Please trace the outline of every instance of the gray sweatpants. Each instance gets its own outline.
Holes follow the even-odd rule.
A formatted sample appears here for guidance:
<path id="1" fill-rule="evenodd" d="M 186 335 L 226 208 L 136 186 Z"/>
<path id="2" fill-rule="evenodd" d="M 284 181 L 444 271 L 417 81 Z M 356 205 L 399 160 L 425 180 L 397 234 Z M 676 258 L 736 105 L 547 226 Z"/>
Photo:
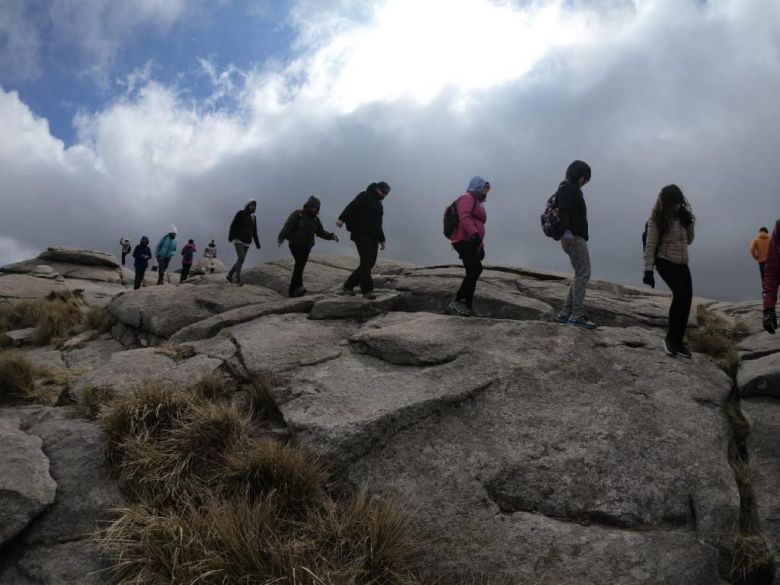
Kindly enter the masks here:
<path id="1" fill-rule="evenodd" d="M 589 253 L 587 243 L 585 239 L 579 236 L 574 236 L 572 244 L 568 251 L 564 246 L 564 251 L 568 254 L 574 271 L 574 277 L 569 288 L 566 300 L 561 313 L 575 317 L 581 317 L 585 315 L 584 306 L 587 284 L 591 275 L 591 271 Z"/>

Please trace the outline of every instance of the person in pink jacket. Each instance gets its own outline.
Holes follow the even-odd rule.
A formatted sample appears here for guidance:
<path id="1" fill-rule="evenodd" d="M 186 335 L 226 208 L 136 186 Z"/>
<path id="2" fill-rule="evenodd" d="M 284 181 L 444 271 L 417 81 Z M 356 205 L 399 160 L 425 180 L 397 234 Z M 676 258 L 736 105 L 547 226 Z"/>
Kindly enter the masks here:
<path id="1" fill-rule="evenodd" d="M 486 214 L 484 207 L 484 203 L 490 188 L 490 183 L 479 176 L 475 176 L 469 182 L 466 193 L 460 196 L 455 202 L 458 214 L 458 224 L 450 239 L 452 244 L 463 263 L 466 273 L 454 300 L 449 306 L 450 311 L 463 316 L 470 316 L 474 314 L 473 307 L 473 298 L 477 282 L 483 268 L 481 263 L 485 255 L 484 245 Z"/>
<path id="2" fill-rule="evenodd" d="M 774 334 L 777 327 L 777 319 L 775 311 L 778 289 L 780 282 L 780 218 L 776 223 L 773 230 L 768 249 L 764 275 L 764 280 L 765 290 L 763 308 L 763 327 L 769 333 Z"/>

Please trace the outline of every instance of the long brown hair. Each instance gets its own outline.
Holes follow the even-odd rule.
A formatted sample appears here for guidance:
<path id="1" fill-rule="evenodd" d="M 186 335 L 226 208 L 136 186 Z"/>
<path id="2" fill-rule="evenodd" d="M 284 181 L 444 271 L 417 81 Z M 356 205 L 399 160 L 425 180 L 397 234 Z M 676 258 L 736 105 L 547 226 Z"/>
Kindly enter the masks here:
<path id="1" fill-rule="evenodd" d="M 680 219 L 684 226 L 687 222 L 683 220 L 690 219 L 690 224 L 694 223 L 695 219 L 692 213 L 690 205 L 680 188 L 676 185 L 672 184 L 663 187 L 659 194 L 655 205 L 652 212 L 652 218 L 658 230 L 659 234 L 665 233 L 668 228 L 671 221 L 675 219 Z M 675 208 L 679 203 L 679 209 Z"/>

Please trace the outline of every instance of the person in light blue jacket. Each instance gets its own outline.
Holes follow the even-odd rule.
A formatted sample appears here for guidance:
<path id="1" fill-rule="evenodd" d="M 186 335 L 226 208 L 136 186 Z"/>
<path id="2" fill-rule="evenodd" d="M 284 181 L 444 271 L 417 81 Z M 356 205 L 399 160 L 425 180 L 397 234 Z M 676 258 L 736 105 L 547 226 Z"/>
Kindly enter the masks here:
<path id="1" fill-rule="evenodd" d="M 175 226 L 171 225 L 168 233 L 161 238 L 156 247 L 155 254 L 158 265 L 158 285 L 163 284 L 164 275 L 169 264 L 177 249 L 177 244 L 176 240 L 177 230 Z"/>

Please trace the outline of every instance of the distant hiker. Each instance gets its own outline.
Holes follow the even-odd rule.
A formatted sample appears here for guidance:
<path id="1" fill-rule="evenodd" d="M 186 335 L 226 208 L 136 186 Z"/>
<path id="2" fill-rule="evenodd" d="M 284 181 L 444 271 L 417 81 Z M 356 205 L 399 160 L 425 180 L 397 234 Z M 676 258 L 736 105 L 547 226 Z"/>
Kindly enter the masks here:
<path id="1" fill-rule="evenodd" d="M 257 206 L 255 199 L 248 199 L 244 208 L 238 211 L 235 215 L 229 230 L 229 240 L 235 247 L 237 259 L 226 277 L 227 281 L 233 283 L 233 278 L 235 275 L 235 283 L 242 287 L 241 276 L 241 270 L 251 243 L 254 241 L 257 249 L 261 248 L 258 235 L 255 213 Z"/>
<path id="2" fill-rule="evenodd" d="M 321 205 L 320 200 L 315 196 L 310 196 L 301 209 L 293 211 L 282 228 L 278 236 L 278 245 L 281 246 L 285 240 L 289 240 L 289 247 L 295 262 L 288 293 L 290 297 L 299 297 L 305 294 L 306 290 L 303 286 L 303 272 L 311 250 L 315 243 L 315 236 L 328 240 L 339 241 L 338 235 L 325 230 L 318 216 Z"/>
<path id="3" fill-rule="evenodd" d="M 204 251 L 203 257 L 208 258 L 215 259 L 217 256 L 217 250 L 214 238 L 212 239 Z"/>
<path id="4" fill-rule="evenodd" d="M 774 334 L 777 327 L 777 319 L 775 311 L 778 289 L 780 282 L 780 218 L 775 224 L 769 245 L 764 275 L 765 291 L 764 299 L 763 324 L 764 329 L 769 333 Z"/>
<path id="5" fill-rule="evenodd" d="M 126 257 L 130 253 L 132 249 L 131 247 L 130 240 L 126 238 L 120 238 L 121 252 L 121 260 L 122 266 L 124 266 Z"/>
<path id="6" fill-rule="evenodd" d="M 575 273 L 563 307 L 555 319 L 558 323 L 566 323 L 586 329 L 593 329 L 597 326 L 586 317 L 584 304 L 587 286 L 591 273 L 588 243 L 589 238 L 587 212 L 582 187 L 591 180 L 591 168 L 586 162 L 576 160 L 568 166 L 565 180 L 561 182 L 556 193 L 562 248 L 569 257 Z"/>
<path id="7" fill-rule="evenodd" d="M 191 269 L 196 249 L 195 244 L 193 239 L 189 239 L 187 244 L 184 245 L 181 252 L 182 258 L 182 269 L 180 277 L 180 283 L 185 281 Z"/>
<path id="8" fill-rule="evenodd" d="M 688 358 L 692 357 L 690 352 L 683 342 L 690 311 L 693 296 L 691 275 L 688 265 L 688 248 L 694 239 L 694 228 L 695 220 L 688 202 L 679 187 L 675 185 L 666 185 L 660 192 L 647 225 L 647 237 L 644 258 L 644 273 L 643 282 L 651 287 L 655 287 L 654 268 L 670 288 L 673 296 L 668 318 L 669 322 L 668 332 L 664 341 L 664 351 L 671 356 L 679 355 Z"/>
<path id="9" fill-rule="evenodd" d="M 750 250 L 751 255 L 758 263 L 760 273 L 762 288 L 762 295 L 765 294 L 764 280 L 765 266 L 769 247 L 770 235 L 767 227 L 761 227 L 758 233 L 751 243 Z"/>
<path id="10" fill-rule="evenodd" d="M 372 300 L 376 298 L 371 271 L 377 261 L 378 249 L 385 249 L 386 240 L 382 225 L 383 221 L 383 201 L 390 192 L 390 186 L 384 181 L 368 184 L 365 191 L 358 194 L 341 213 L 336 224 L 339 229 L 345 224 L 351 235 L 351 240 L 355 243 L 360 260 L 359 265 L 350 275 L 342 286 L 341 294 L 354 295 L 354 287 L 359 284 L 363 297 Z"/>
<path id="11" fill-rule="evenodd" d="M 134 284 L 134 291 L 140 288 L 144 278 L 145 273 L 148 267 L 148 262 L 152 257 L 152 252 L 148 245 L 149 244 L 149 240 L 147 236 L 143 236 L 138 244 L 133 251 L 135 275 Z"/>
<path id="12" fill-rule="evenodd" d="M 177 230 L 175 226 L 171 225 L 168 233 L 161 238 L 156 247 L 155 254 L 158 265 L 158 285 L 163 284 L 165 272 L 177 248 L 177 244 L 176 240 Z"/>
<path id="13" fill-rule="evenodd" d="M 470 316 L 474 315 L 473 304 L 473 297 L 478 279 L 483 269 L 481 262 L 485 255 L 484 245 L 486 214 L 484 203 L 491 187 L 490 183 L 479 176 L 473 176 L 469 182 L 465 193 L 456 199 L 454 205 L 457 212 L 458 223 L 450 238 L 453 247 L 457 252 L 465 267 L 465 275 L 453 301 L 448 308 L 452 311 L 463 316 Z"/>

